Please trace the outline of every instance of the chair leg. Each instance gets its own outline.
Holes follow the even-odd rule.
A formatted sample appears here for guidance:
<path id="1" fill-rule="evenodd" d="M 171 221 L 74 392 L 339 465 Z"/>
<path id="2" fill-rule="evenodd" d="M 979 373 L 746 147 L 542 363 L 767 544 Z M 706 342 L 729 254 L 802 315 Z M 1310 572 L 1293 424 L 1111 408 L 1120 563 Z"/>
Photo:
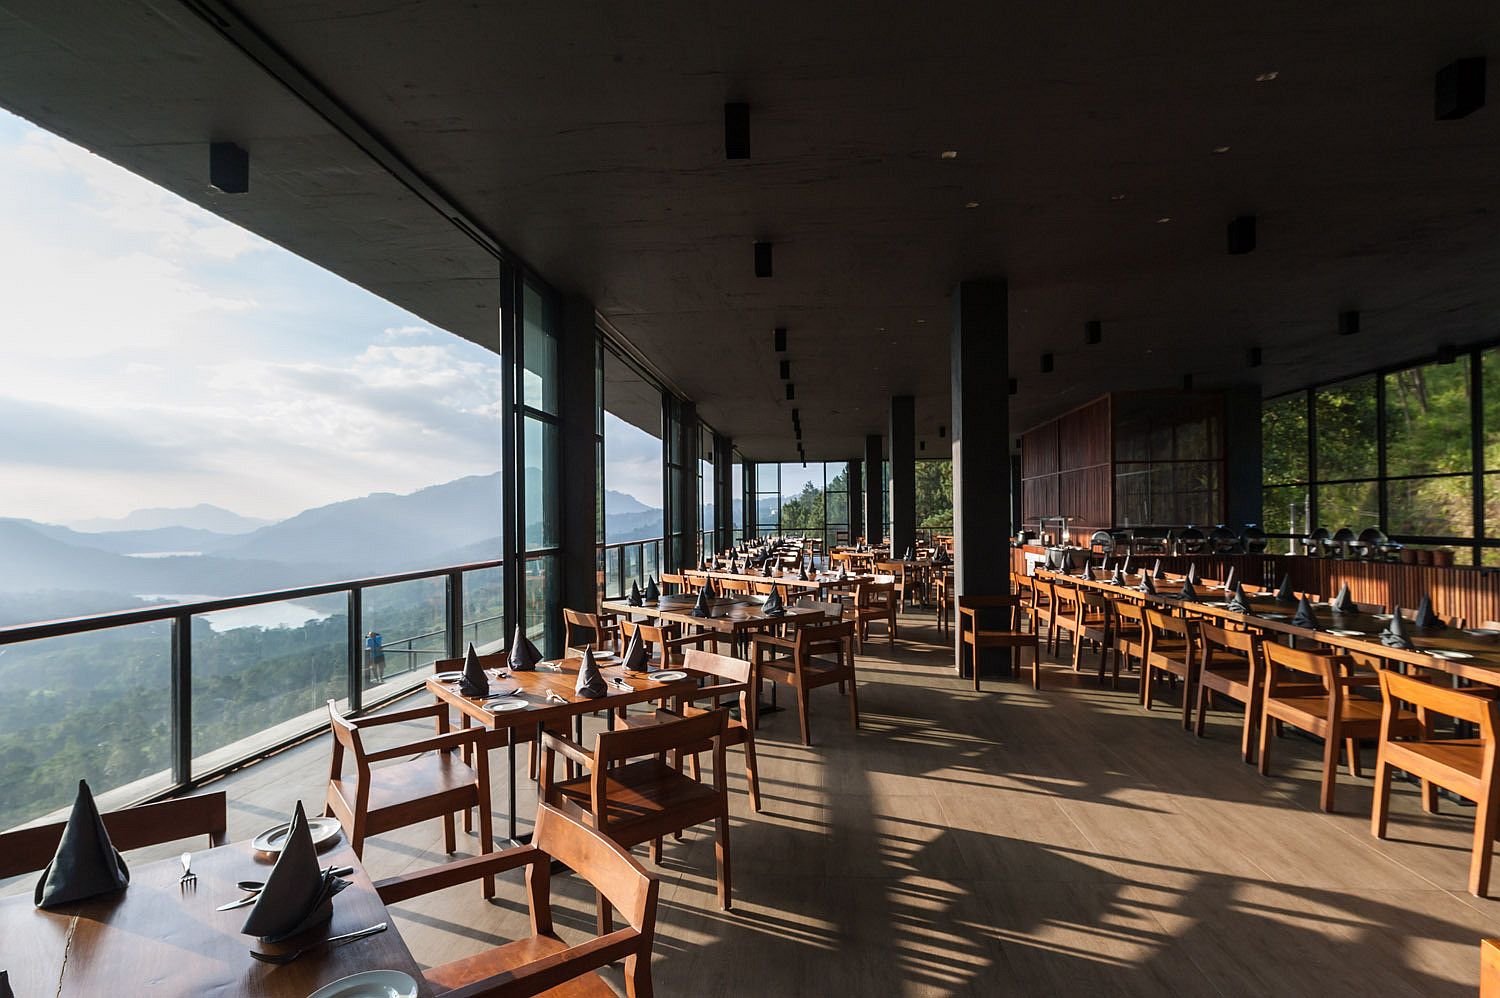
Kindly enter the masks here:
<path id="1" fill-rule="evenodd" d="M 1386 761 L 1384 751 L 1378 754 L 1374 777 L 1374 792 L 1371 816 L 1371 832 L 1374 837 L 1381 839 L 1386 838 L 1389 809 L 1391 767 Z"/>
<path id="2" fill-rule="evenodd" d="M 758 779 L 758 773 L 753 736 L 747 731 L 747 737 L 743 744 L 746 762 L 746 769 L 748 789 L 753 811 L 758 813 L 762 811 Z"/>
<path id="3" fill-rule="evenodd" d="M 698 753 L 693 753 L 691 757 L 689 766 L 691 778 L 696 781 L 700 779 L 700 757 Z"/>
<path id="4" fill-rule="evenodd" d="M 596 925 L 597 931 L 600 936 L 608 935 L 612 930 L 612 906 L 604 894 L 596 890 Z"/>
<path id="5" fill-rule="evenodd" d="M 1469 891 L 1477 897 L 1487 897 L 1494 840 L 1500 820 L 1500 814 L 1495 797 L 1494 788 L 1486 788 L 1487 792 L 1477 806 L 1474 847 L 1469 882 Z"/>
<path id="6" fill-rule="evenodd" d="M 1247 764 L 1252 763 L 1257 714 L 1253 708 L 1253 703 L 1246 702 L 1242 727 L 1241 744 L 1242 761 Z"/>
<path id="7" fill-rule="evenodd" d="M 721 813 L 716 820 L 716 841 L 715 846 L 718 874 L 718 890 L 721 909 L 727 911 L 731 909 L 731 875 L 728 813 Z"/>
<path id="8" fill-rule="evenodd" d="M 857 681 L 851 677 L 849 684 L 849 693 L 848 698 L 850 718 L 852 727 L 855 731 L 859 731 L 859 715 L 857 693 Z"/>
<path id="9" fill-rule="evenodd" d="M 445 850 L 448 854 L 452 854 L 456 852 L 456 829 L 453 814 L 450 812 L 443 816 Z"/>
<path id="10" fill-rule="evenodd" d="M 1191 669 L 1188 675 L 1184 677 L 1182 695 L 1182 714 L 1181 721 L 1183 730 L 1192 731 L 1193 707 L 1193 685 L 1191 681 Z"/>
<path id="11" fill-rule="evenodd" d="M 1337 782 L 1337 774 L 1341 740 L 1336 731 L 1330 730 L 1325 740 L 1320 806 L 1323 811 L 1331 813 L 1334 809 L 1334 799 Z"/>
<path id="12" fill-rule="evenodd" d="M 658 867 L 661 863 L 663 840 L 660 836 L 651 841 L 650 852 L 651 862 Z"/>
<path id="13" fill-rule="evenodd" d="M 1270 776 L 1271 737 L 1276 726 L 1275 719 L 1266 717 L 1263 713 L 1260 726 L 1257 765 L 1259 773 L 1263 776 Z"/>
<path id="14" fill-rule="evenodd" d="M 797 693 L 799 721 L 802 742 L 804 746 L 810 746 L 811 742 L 810 735 L 808 692 L 804 687 L 799 684 L 796 689 Z"/>
<path id="15" fill-rule="evenodd" d="M 1196 711 L 1192 729 L 1195 735 L 1200 738 L 1205 737 L 1205 728 L 1209 697 L 1209 690 L 1200 677 L 1197 689 Z"/>
<path id="16" fill-rule="evenodd" d="M 1355 738 L 1347 738 L 1345 742 L 1345 749 L 1349 771 L 1351 776 L 1357 779 L 1363 777 L 1360 764 L 1359 741 Z"/>
<path id="17" fill-rule="evenodd" d="M 1040 661 L 1039 648 L 1033 645 L 1033 655 L 1032 678 L 1033 687 L 1036 691 L 1040 689 Z"/>

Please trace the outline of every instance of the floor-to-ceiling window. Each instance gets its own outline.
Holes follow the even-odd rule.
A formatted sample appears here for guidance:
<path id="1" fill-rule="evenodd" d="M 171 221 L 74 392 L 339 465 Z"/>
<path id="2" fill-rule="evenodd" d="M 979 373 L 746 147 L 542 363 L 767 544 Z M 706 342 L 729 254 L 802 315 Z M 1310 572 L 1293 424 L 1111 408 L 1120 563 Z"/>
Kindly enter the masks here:
<path id="1" fill-rule="evenodd" d="M 746 504 L 744 499 L 745 479 L 745 463 L 742 457 L 736 452 L 733 457 L 730 494 L 732 506 L 732 539 L 734 544 L 739 544 L 745 537 Z"/>
<path id="2" fill-rule="evenodd" d="M 662 395 L 659 387 L 633 365 L 605 345 L 601 356 L 602 410 L 600 417 L 602 444 L 601 548 L 600 555 L 603 594 L 613 597 L 628 591 L 632 583 L 643 585 L 662 571 L 662 541 L 665 531 Z"/>
<path id="3" fill-rule="evenodd" d="M 519 290 L 520 389 L 518 396 L 521 427 L 520 493 L 522 515 L 520 525 L 525 556 L 522 591 L 522 612 L 528 637 L 550 650 L 556 649 L 560 632 L 561 560 L 559 381 L 557 334 L 558 308 L 554 296 L 529 279 L 524 279 Z"/>
<path id="4" fill-rule="evenodd" d="M 716 495 L 714 469 L 714 437 L 712 429 L 700 423 L 699 436 L 698 486 L 699 516 L 699 539 L 697 555 L 699 559 L 706 557 L 714 551 L 714 523 Z"/>

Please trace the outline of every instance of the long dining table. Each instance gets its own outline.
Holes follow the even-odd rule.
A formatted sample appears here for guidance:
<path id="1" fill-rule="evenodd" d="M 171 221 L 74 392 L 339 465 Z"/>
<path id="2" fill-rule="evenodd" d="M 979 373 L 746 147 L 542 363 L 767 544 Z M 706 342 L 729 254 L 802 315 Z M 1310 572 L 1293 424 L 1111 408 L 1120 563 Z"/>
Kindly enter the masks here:
<path id="1" fill-rule="evenodd" d="M 352 867 L 351 885 L 334 898 L 332 922 L 280 944 L 264 944 L 239 932 L 250 909 L 214 910 L 245 895 L 235 884 L 242 879 L 266 879 L 277 857 L 255 851 L 247 841 L 191 852 L 196 884 L 180 888 L 181 864 L 176 858 L 132 866 L 130 885 L 121 891 L 48 910 L 34 907 L 30 891 L 0 900 L 0 967 L 9 970 L 12 989 L 18 997 L 37 996 L 213 995 L 225 998 L 301 998 L 337 980 L 368 970 L 397 970 L 414 977 L 420 996 L 433 994 L 364 869 L 342 834 L 320 857 L 324 865 Z M 281 954 L 325 938 L 387 922 L 386 930 L 364 938 L 314 948 L 290 964 L 276 965 L 253 959 L 251 950 Z"/>
<path id="2" fill-rule="evenodd" d="M 1181 599 L 1182 580 L 1155 580 L 1156 594 L 1147 594 L 1140 589 L 1141 575 L 1128 576 L 1124 586 L 1105 581 L 1041 569 L 1035 575 L 1057 582 L 1086 586 L 1118 598 L 1128 598 L 1188 615 L 1230 622 L 1266 633 L 1281 634 L 1432 671 L 1439 671 L 1468 680 L 1500 687 L 1500 631 L 1475 628 L 1440 627 L 1420 629 L 1407 620 L 1406 632 L 1414 648 L 1408 649 L 1383 645 L 1379 635 L 1391 625 L 1390 613 L 1340 613 L 1326 600 L 1311 604 L 1318 626 L 1315 630 L 1292 622 L 1298 604 L 1279 601 L 1269 592 L 1247 594 L 1251 613 L 1241 613 L 1227 607 L 1228 594 L 1221 589 L 1199 588 L 1195 598 Z"/>

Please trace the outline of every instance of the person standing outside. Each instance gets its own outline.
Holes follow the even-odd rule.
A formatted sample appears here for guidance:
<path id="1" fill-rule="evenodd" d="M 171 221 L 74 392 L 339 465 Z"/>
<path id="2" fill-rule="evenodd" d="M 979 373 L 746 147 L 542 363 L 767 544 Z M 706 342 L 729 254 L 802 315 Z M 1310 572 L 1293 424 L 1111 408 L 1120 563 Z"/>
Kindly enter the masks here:
<path id="1" fill-rule="evenodd" d="M 367 681 L 372 685 L 384 682 L 384 669 L 385 665 L 382 636 L 377 632 L 372 630 L 367 635 L 365 641 L 365 661 Z"/>

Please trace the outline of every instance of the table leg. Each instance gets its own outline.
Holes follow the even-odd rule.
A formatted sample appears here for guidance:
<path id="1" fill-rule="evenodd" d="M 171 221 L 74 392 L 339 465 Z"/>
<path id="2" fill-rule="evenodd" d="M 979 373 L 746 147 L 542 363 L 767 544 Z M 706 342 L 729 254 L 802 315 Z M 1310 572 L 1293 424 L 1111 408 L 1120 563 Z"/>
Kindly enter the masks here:
<path id="1" fill-rule="evenodd" d="M 509 813 L 508 818 L 508 837 L 512 844 L 519 844 L 517 824 L 517 795 L 516 744 L 515 731 L 513 727 L 508 734 L 507 752 L 509 771 L 508 794 Z"/>

